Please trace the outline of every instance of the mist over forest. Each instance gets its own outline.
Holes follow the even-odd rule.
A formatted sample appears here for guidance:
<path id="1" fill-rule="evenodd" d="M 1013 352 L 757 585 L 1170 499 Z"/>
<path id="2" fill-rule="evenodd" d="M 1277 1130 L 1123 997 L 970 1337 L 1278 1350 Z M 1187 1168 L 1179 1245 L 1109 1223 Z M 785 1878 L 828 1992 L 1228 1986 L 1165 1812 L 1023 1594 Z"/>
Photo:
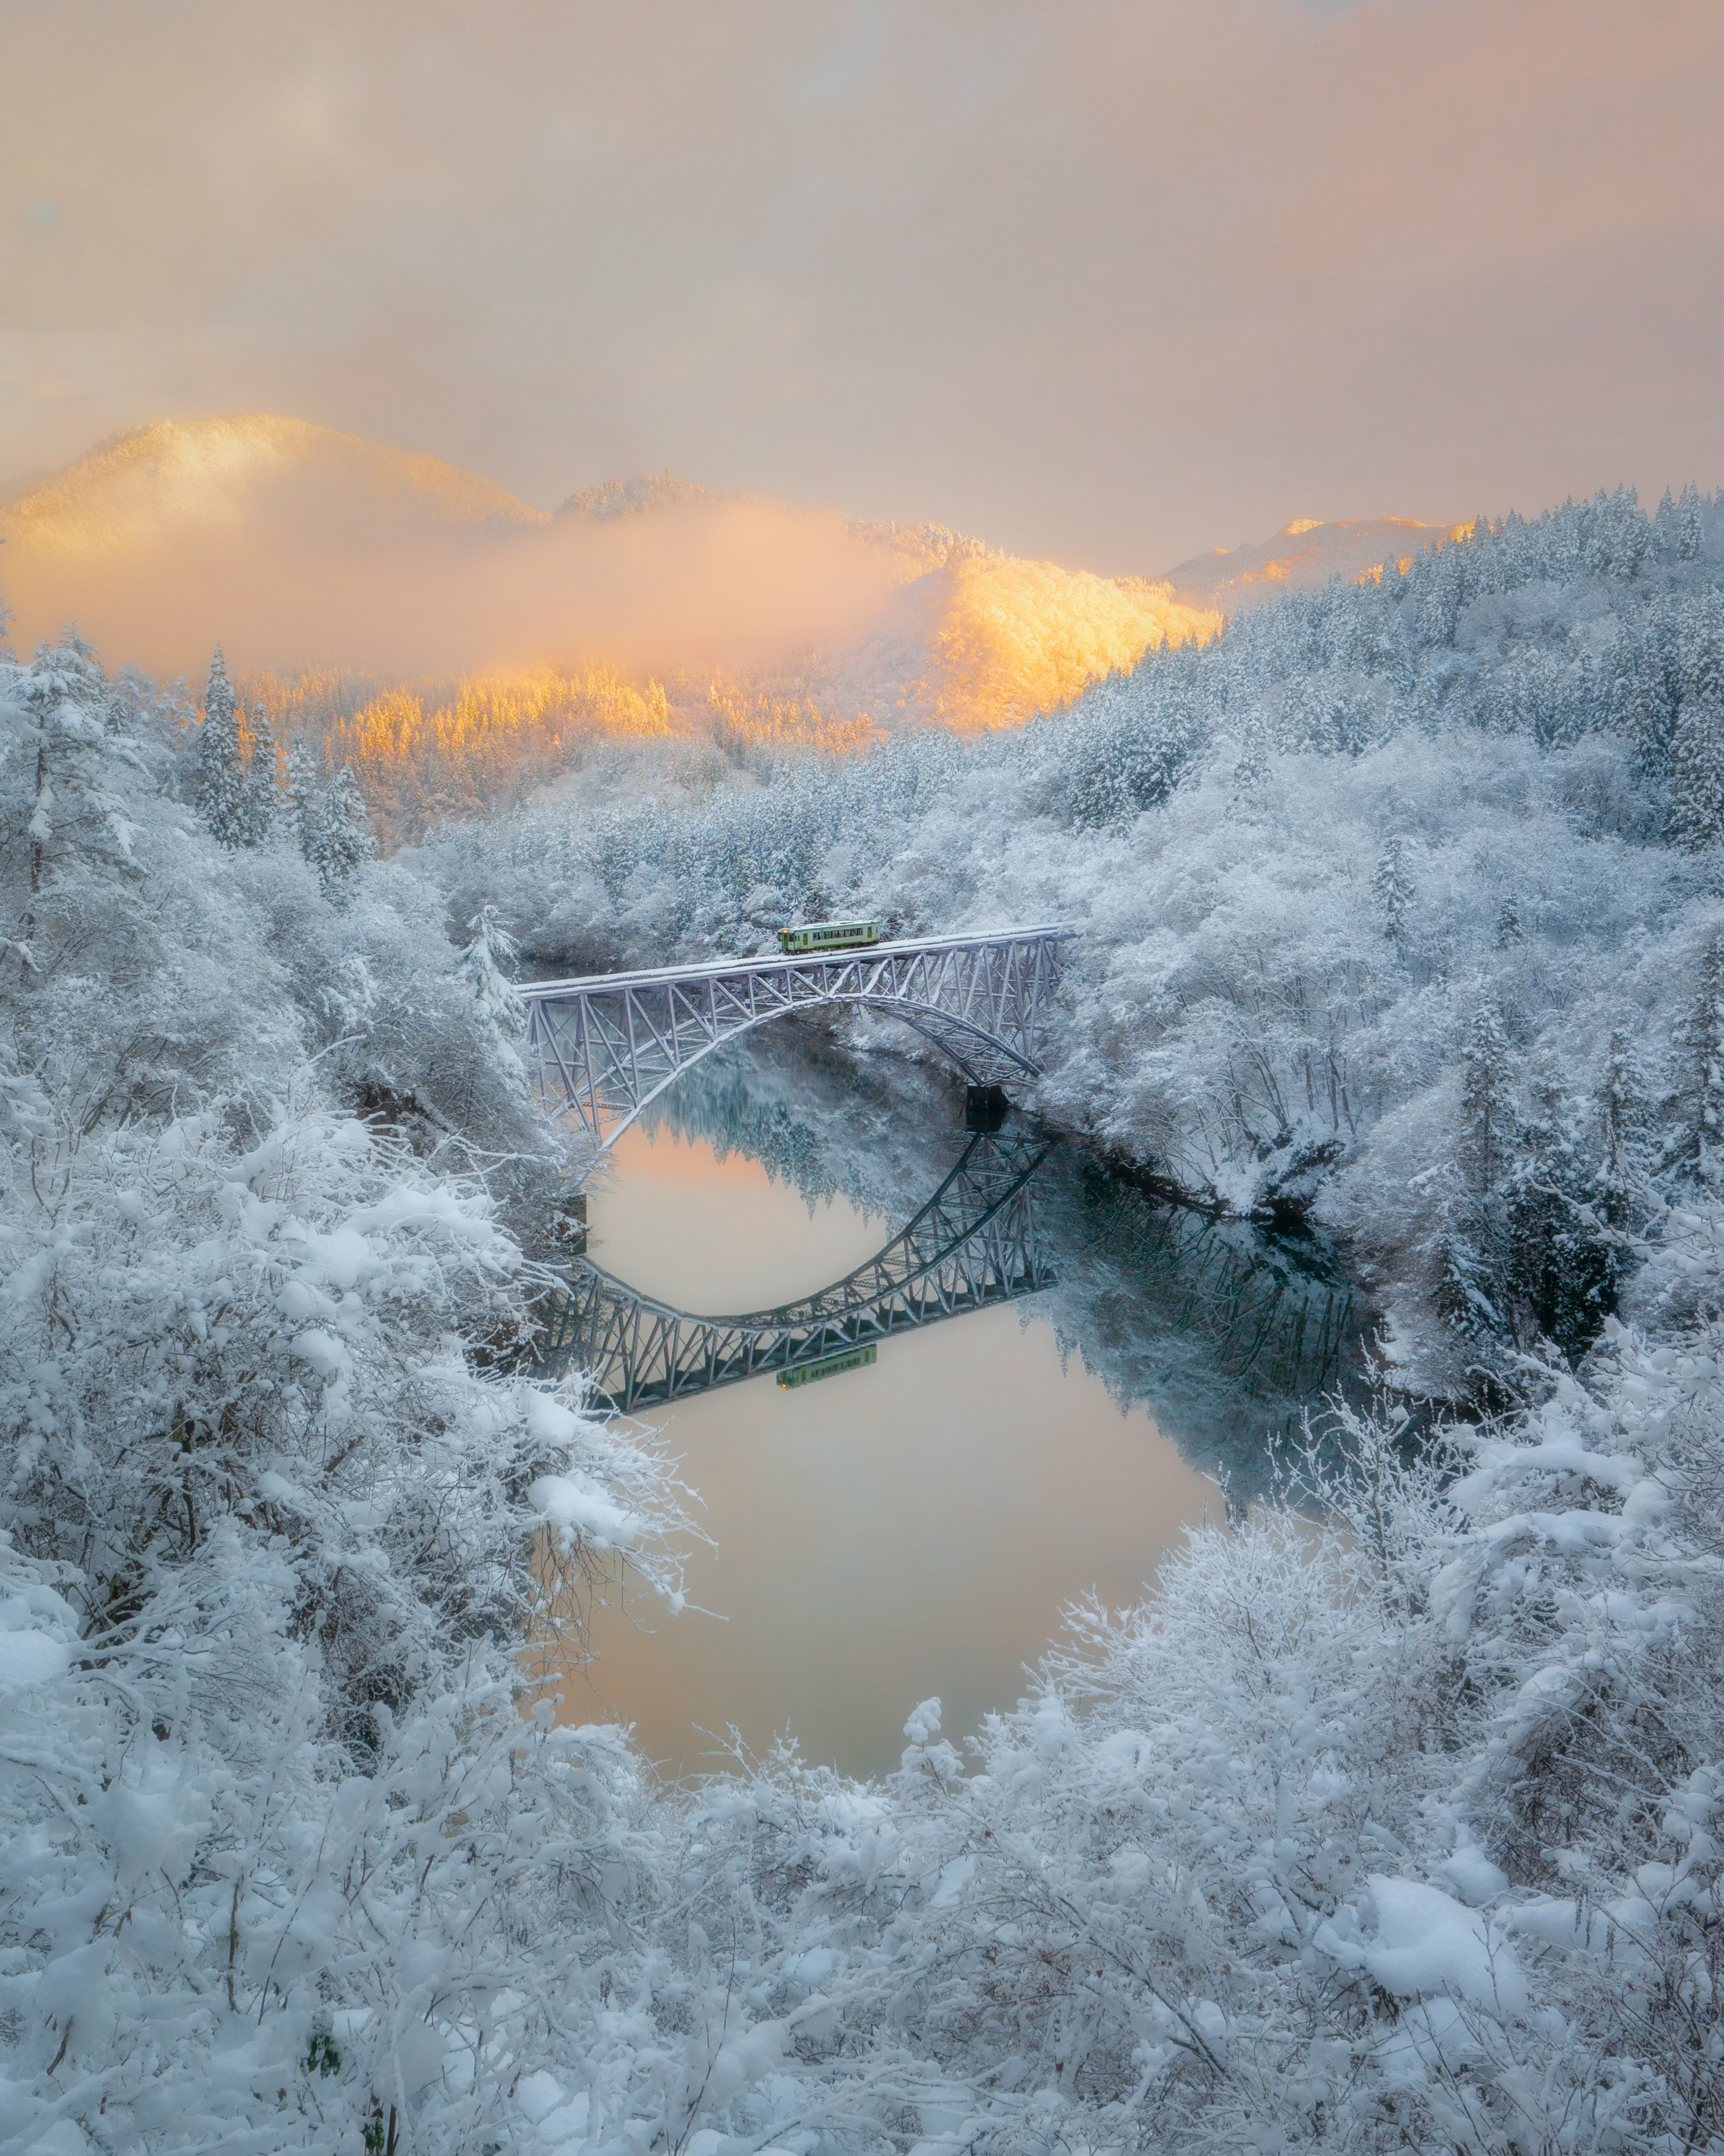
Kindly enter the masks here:
<path id="1" fill-rule="evenodd" d="M 1 661 L 0 1398 L 8 1454 L 0 1513 L 0 2121 L 19 2150 L 593 2151 L 593 2156 L 838 2156 L 982 2149 L 1693 2150 L 1721 2145 L 1724 1353 L 1724 499 L 1690 489 L 1647 513 L 1628 490 L 1501 519 L 1200 625 L 952 726 L 921 705 L 888 725 L 759 724 L 760 685 L 699 726 L 621 667 L 546 691 L 449 690 L 434 758 L 377 714 L 404 686 L 206 665 L 195 700 L 69 631 Z M 562 1722 L 519 1650 L 618 1564 L 674 1620 L 690 1523 L 666 1445 L 535 1373 L 531 1352 L 587 1162 L 535 1099 L 523 1054 L 523 978 L 773 948 L 788 923 L 853 914 L 903 935 L 1060 920 L 1078 932 L 1046 1070 L 1024 1106 L 1127 1164 L 1173 1222 L 1315 1224 L 1348 1250 L 1379 1322 L 1371 1399 L 1308 1403 L 1269 1495 L 1193 1532 L 1132 1609 L 1070 1611 L 1064 1645 L 974 1732 L 911 1700 L 898 1769 L 864 1784 L 779 1747 L 708 1781 L 663 1783 L 619 1726 Z M 794 1167 L 813 1187 L 880 1186 L 886 1125 L 832 1113 Z M 909 1052 L 837 1026 L 828 1064 Z M 921 576 L 1010 571 L 954 545 Z M 1068 1312 L 1119 1292 L 1101 1270 L 1067 1285 Z"/>

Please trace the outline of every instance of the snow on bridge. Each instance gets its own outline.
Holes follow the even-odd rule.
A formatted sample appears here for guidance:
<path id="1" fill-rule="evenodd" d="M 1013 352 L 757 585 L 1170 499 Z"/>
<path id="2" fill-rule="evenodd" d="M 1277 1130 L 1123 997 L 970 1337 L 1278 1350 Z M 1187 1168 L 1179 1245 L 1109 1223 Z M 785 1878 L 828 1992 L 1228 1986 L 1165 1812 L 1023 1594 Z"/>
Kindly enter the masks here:
<path id="1" fill-rule="evenodd" d="M 543 1100 L 572 1109 L 594 1140 L 605 1147 L 684 1071 L 731 1040 L 776 1018 L 808 1009 L 849 1005 L 898 1018 L 930 1040 L 977 1086 L 1038 1074 L 1038 1032 L 1060 972 L 1061 947 L 1074 932 L 1059 926 L 904 940 L 827 952 L 724 959 L 700 964 L 531 983 L 521 990 L 529 1010 L 528 1055 Z"/>

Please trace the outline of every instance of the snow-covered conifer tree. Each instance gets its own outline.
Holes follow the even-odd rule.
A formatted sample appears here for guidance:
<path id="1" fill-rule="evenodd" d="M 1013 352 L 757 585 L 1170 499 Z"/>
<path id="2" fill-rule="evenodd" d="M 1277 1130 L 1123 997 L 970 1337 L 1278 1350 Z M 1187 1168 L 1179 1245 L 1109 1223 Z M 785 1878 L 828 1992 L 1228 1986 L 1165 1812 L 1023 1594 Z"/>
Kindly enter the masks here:
<path id="1" fill-rule="evenodd" d="M 1439 1277 L 1437 1306 L 1440 1316 L 1461 1336 L 1501 1349 L 1512 1342 L 1510 1268 L 1512 1258 L 1501 1202 L 1501 1182 L 1507 1169 L 1515 1125 L 1510 1049 L 1496 1004 L 1488 998 L 1476 1004 L 1461 1054 L 1461 1088 L 1452 1190 L 1445 1204 L 1438 1244 Z"/>
<path id="2" fill-rule="evenodd" d="M 1258 792 L 1266 783 L 1270 775 L 1268 730 L 1260 711 L 1252 711 L 1243 727 L 1232 775 L 1235 788 L 1241 796 L 1249 797 Z"/>
<path id="3" fill-rule="evenodd" d="M 265 708 L 260 701 L 254 705 L 250 723 L 250 750 L 241 816 L 242 842 L 253 846 L 264 842 L 275 825 L 279 800 L 276 782 L 276 751 Z"/>
<path id="4" fill-rule="evenodd" d="M 1567 1094 L 1556 1053 L 1548 1048 L 1534 1060 L 1529 1086 L 1529 1112 L 1516 1134 L 1512 1162 L 1504 1182 L 1506 1284 L 1523 1326 L 1576 1363 L 1591 1345 L 1615 1305 L 1619 1252 L 1588 1223 L 1587 1212 L 1601 1197 L 1585 1127 L 1584 1105 Z"/>
<path id="5" fill-rule="evenodd" d="M 1598 1213 L 1609 1227 L 1621 1232 L 1638 1225 L 1643 1217 L 1650 1175 L 1656 1163 L 1656 1104 L 1632 1034 L 1624 1028 L 1611 1034 L 1605 1069 L 1597 1097 L 1599 1130 L 1599 1161 L 1596 1174 Z"/>
<path id="6" fill-rule="evenodd" d="M 1663 491 L 1651 524 L 1650 543 L 1652 552 L 1660 558 L 1672 561 L 1680 557 L 1680 531 L 1675 502 L 1668 486 Z"/>
<path id="7" fill-rule="evenodd" d="M 295 738 L 287 757 L 284 811 L 290 835 L 306 861 L 314 863 L 321 833 L 323 791 L 319 757 L 309 738 L 302 733 Z"/>
<path id="8" fill-rule="evenodd" d="M 1692 480 L 1685 485 L 1676 506 L 1676 518 L 1679 558 L 1685 561 L 1698 560 L 1703 550 L 1704 526 L 1701 501 L 1696 484 Z"/>
<path id="9" fill-rule="evenodd" d="M 66 942 L 77 940 L 73 923 L 90 903 L 93 862 L 100 861 L 105 873 L 129 857 L 133 827 L 125 805 L 130 744 L 107 725 L 107 686 L 90 645 L 71 630 L 54 644 L 41 647 L 30 665 L 8 675 L 0 761 L 5 817 L 14 839 L 3 855 L 8 868 L 22 872 L 16 902 L 17 933 L 0 943 L 18 957 L 25 979 L 38 977 L 49 957 L 40 946 L 44 924 L 52 919 Z"/>
<path id="10" fill-rule="evenodd" d="M 1462 1084 L 1457 1158 L 1469 1188 L 1480 1197 L 1491 1193 L 1503 1169 L 1513 1127 L 1511 1054 L 1500 1011 L 1494 1001 L 1487 998 L 1476 1004 L 1462 1050 Z"/>
<path id="11" fill-rule="evenodd" d="M 1724 689 L 1685 697 L 1673 735 L 1670 752 L 1666 829 L 1672 842 L 1691 850 L 1705 850 L 1724 842 Z"/>
<path id="12" fill-rule="evenodd" d="M 237 706 L 219 645 L 213 655 L 204 696 L 203 716 L 196 746 L 196 804 L 213 835 L 224 845 L 236 846 L 244 842 L 248 820 L 245 774 Z"/>
<path id="13" fill-rule="evenodd" d="M 525 1030 L 525 1008 L 521 997 L 504 968 L 514 964 L 519 948 L 498 921 L 495 907 L 486 905 L 468 924 L 470 939 L 461 954 L 461 970 L 473 993 L 480 1022 L 500 1061 L 524 1074 L 517 1047 Z"/>
<path id="14" fill-rule="evenodd" d="M 1724 1168 L 1724 931 L 1714 931 L 1701 947 L 1694 998 L 1673 1029 L 1678 1062 L 1675 1124 L 1666 1149 L 1665 1163 L 1687 1170 L 1705 1184 L 1715 1184 Z"/>
<path id="15" fill-rule="evenodd" d="M 1407 845 L 1404 835 L 1394 832 L 1387 839 L 1373 876 L 1373 892 L 1387 937 L 1398 947 L 1407 935 L 1414 896 L 1414 887 L 1407 863 Z"/>
<path id="16" fill-rule="evenodd" d="M 312 862 L 328 891 L 338 891 L 346 886 L 359 870 L 376 853 L 376 842 L 364 801 L 351 766 L 343 766 L 321 798 Z"/>

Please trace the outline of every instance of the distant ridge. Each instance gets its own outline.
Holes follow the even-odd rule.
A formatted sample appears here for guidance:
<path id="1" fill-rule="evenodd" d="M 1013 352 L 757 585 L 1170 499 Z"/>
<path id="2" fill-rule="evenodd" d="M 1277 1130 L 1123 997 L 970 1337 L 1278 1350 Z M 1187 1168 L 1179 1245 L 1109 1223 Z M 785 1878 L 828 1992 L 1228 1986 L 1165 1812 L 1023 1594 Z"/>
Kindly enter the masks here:
<path id="1" fill-rule="evenodd" d="M 254 413 L 154 423 L 102 441 L 59 473 L 25 480 L 0 507 L 5 583 L 27 637 L 74 616 L 100 643 L 149 644 L 159 670 L 194 670 L 218 640 L 235 663 L 305 671 L 361 667 L 372 696 L 452 673 L 605 663 L 608 636 L 626 644 L 628 725 L 780 742 L 862 740 L 909 725 L 984 730 L 1060 709 L 1100 677 L 1134 666 L 1147 649 L 1211 636 L 1229 612 L 1338 576 L 1351 580 L 1445 535 L 1449 528 L 1406 518 L 1293 521 L 1266 542 L 1197 557 L 1160 578 L 1102 576 L 1010 555 L 942 525 L 866 521 L 655 472 L 604 479 L 571 493 L 553 515 L 444 461 L 281 415 Z M 687 660 L 687 608 L 730 631 L 740 615 L 758 624 L 741 659 Z M 429 660 L 450 623 L 467 639 L 458 661 Z M 348 651 L 385 648 L 387 656 L 361 664 Z M 670 546 L 657 551 L 651 526 L 662 519 Z M 637 689 L 662 716 L 640 720 Z"/>
<path id="2" fill-rule="evenodd" d="M 706 506 L 756 499 L 745 494 L 726 493 L 675 476 L 667 470 L 629 479 L 610 478 L 571 494 L 557 508 L 555 516 L 609 522 L 695 506 Z"/>
<path id="3" fill-rule="evenodd" d="M 1200 555 L 1165 572 L 1165 579 L 1179 598 L 1193 605 L 1229 613 L 1272 599 L 1287 590 L 1321 586 L 1334 576 L 1351 583 L 1391 557 L 1402 560 L 1438 540 L 1455 536 L 1465 527 L 1429 524 L 1408 518 L 1385 516 L 1356 520 L 1295 519 L 1267 541 Z"/>
<path id="4" fill-rule="evenodd" d="M 365 506 L 396 522 L 441 528 L 543 525 L 550 520 L 494 484 L 428 454 L 403 451 L 299 420 L 273 414 L 243 413 L 198 420 L 157 422 L 109 438 L 61 471 L 25 485 L 0 507 L 0 528 L 10 541 L 33 552 L 66 555 L 145 545 L 167 532 L 246 523 L 269 495 L 284 488 Z"/>

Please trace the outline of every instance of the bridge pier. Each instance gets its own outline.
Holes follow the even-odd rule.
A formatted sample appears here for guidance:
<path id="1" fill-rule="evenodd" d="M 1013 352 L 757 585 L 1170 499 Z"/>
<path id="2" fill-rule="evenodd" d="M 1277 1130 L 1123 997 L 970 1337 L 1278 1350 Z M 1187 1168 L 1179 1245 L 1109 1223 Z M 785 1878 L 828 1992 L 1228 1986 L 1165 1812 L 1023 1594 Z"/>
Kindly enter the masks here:
<path id="1" fill-rule="evenodd" d="M 972 1085 L 967 1086 L 965 1108 L 965 1129 L 970 1132 L 992 1133 L 1001 1130 L 1011 1104 L 1003 1088 L 996 1084 Z"/>

